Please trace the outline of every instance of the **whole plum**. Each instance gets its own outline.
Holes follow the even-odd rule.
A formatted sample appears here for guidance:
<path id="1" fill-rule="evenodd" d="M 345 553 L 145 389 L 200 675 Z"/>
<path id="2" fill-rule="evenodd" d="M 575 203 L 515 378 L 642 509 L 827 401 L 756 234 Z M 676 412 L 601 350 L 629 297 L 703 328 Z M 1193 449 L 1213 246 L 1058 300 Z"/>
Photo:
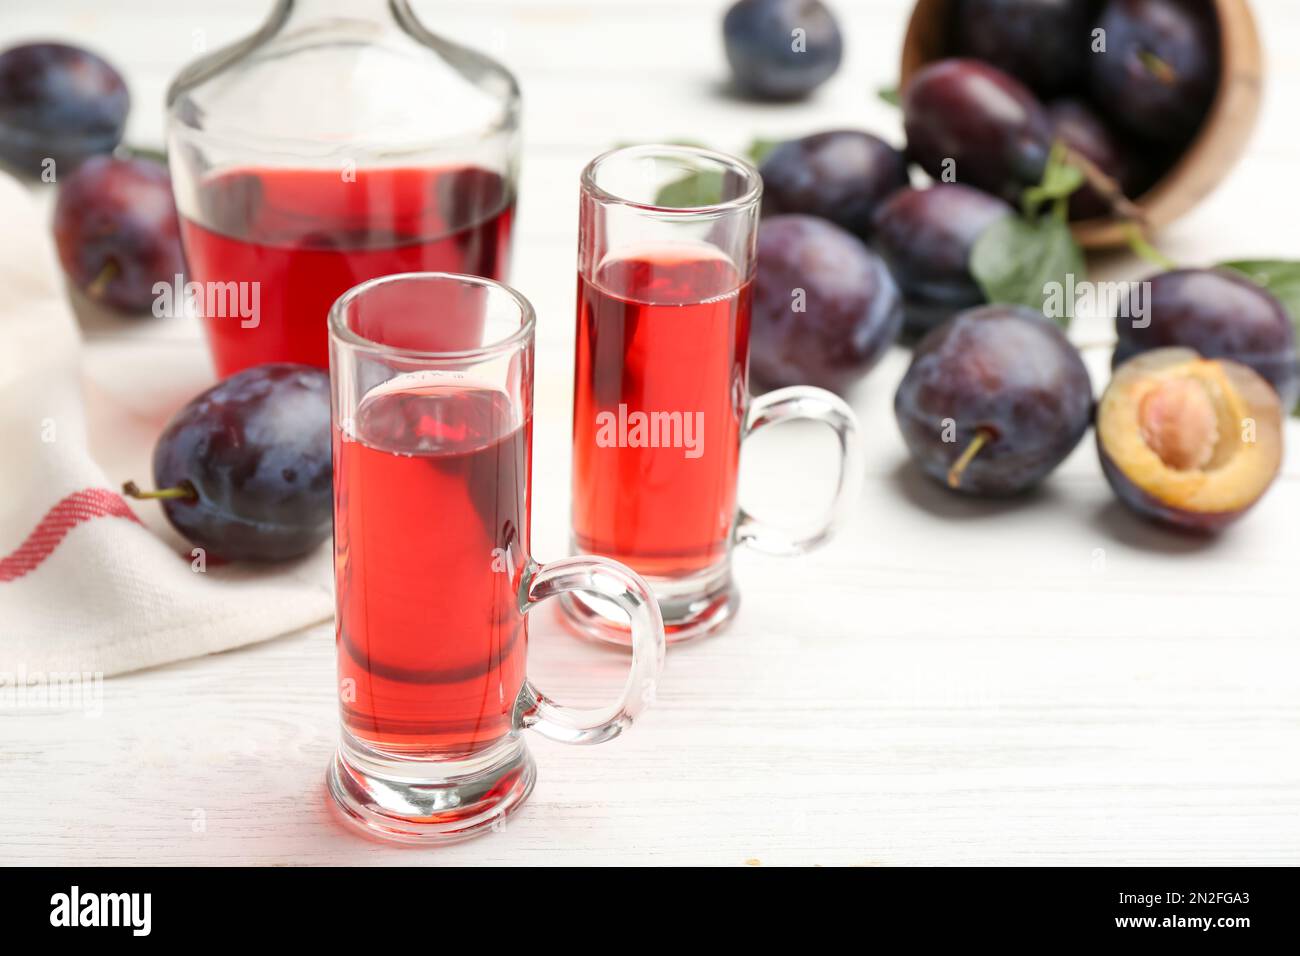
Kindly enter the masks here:
<path id="1" fill-rule="evenodd" d="M 837 22 L 827 6 L 819 0 L 739 0 L 726 13 L 723 25 L 725 49 L 737 87 L 743 92 L 762 99 L 785 100 L 803 98 L 828 79 L 838 68 L 842 58 L 843 42 Z"/>
<path id="2" fill-rule="evenodd" d="M 1059 328 L 1039 313 L 1023 307 L 992 305 L 960 313 L 921 340 L 895 396 L 895 416 L 911 455 L 925 474 L 962 493 L 981 496 L 1005 496 L 1022 492 L 1043 480 L 1077 445 L 1090 425 L 1093 401 L 1089 376 L 1079 355 Z"/>
<path id="3" fill-rule="evenodd" d="M 905 329 L 909 335 L 921 335 L 963 309 L 983 304 L 984 296 L 969 269 L 970 253 L 977 239 L 993 222 L 1013 214 L 1013 209 L 1003 201 L 971 187 L 958 184 L 938 183 L 924 189 L 908 187 L 894 193 L 877 211 L 874 222 L 874 243 L 890 269 L 903 294 L 906 314 Z"/>
<path id="4" fill-rule="evenodd" d="M 780 144 L 769 153 L 760 166 L 764 187 L 763 212 L 768 215 L 792 213 L 813 215 L 832 221 L 865 240 L 871 236 L 873 216 L 877 207 L 890 194 L 908 184 L 907 165 L 902 153 L 879 138 L 868 133 L 835 129 Z"/>
<path id="5" fill-rule="evenodd" d="M 142 492 L 129 483 L 124 490 L 135 498 L 160 498 L 168 520 L 187 539 L 213 556 L 229 560 L 275 561 L 299 556 L 313 549 L 330 534 L 332 523 L 332 479 L 329 375 L 325 370 L 303 365 L 276 363 L 252 367 L 221 382 L 186 404 L 167 425 L 154 448 L 153 475 L 158 491 Z"/>
<path id="6" fill-rule="evenodd" d="M 69 45 L 49 42 L 19 45 L 0 53 L 0 157 L 27 175 L 41 175 L 44 159 L 54 160 L 56 176 L 65 170 L 69 171 L 89 156 L 111 152 L 121 141 L 129 109 L 129 94 L 120 73 L 95 53 Z"/>
<path id="7" fill-rule="evenodd" d="M 120 159 L 101 155 L 88 160 L 60 186 L 54 214 L 54 235 L 60 260 L 71 282 L 92 298 L 126 313 L 146 311 L 155 300 L 154 283 L 172 283 L 185 272 L 179 226 L 168 170 L 160 164 L 143 158 Z"/>
<path id="8" fill-rule="evenodd" d="M 1184 141 L 1197 129 L 1207 113 L 1219 80 L 1219 31 L 1209 2 L 1193 0 L 1107 0 L 1097 27 L 1105 33 L 1105 50 L 1090 57 L 1090 91 L 1097 106 L 1133 134 L 1152 142 Z"/>
<path id="9" fill-rule="evenodd" d="M 912 76 L 902 92 L 902 104 L 909 154 L 935 181 L 964 183 L 1017 203 L 1024 188 L 1040 183 L 1051 149 L 1054 136 L 1045 106 L 1020 81 L 991 65 L 974 59 L 954 58 L 931 63 Z"/>
<path id="10" fill-rule="evenodd" d="M 958 0 L 955 16 L 957 48 L 961 55 L 983 60 L 1016 77 L 1042 96 L 1050 96 L 1069 90 L 1083 82 L 1090 50 L 1090 29 L 1097 5 L 1093 0 Z"/>
<path id="11" fill-rule="evenodd" d="M 898 334 L 903 318 L 902 304 L 896 285 L 883 261 L 852 234 L 825 220 L 809 216 L 785 215 L 762 220 L 759 227 L 757 268 L 752 315 L 750 370 L 757 382 L 772 387 L 808 383 L 841 392 L 871 369 Z"/>

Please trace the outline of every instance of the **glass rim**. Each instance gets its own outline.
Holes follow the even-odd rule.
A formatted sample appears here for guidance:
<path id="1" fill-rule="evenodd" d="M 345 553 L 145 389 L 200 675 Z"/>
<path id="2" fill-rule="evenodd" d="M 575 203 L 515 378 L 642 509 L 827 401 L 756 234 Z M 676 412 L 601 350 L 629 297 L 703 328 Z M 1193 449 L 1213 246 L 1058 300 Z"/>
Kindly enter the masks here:
<path id="1" fill-rule="evenodd" d="M 338 297 L 329 310 L 328 323 L 331 338 L 354 349 L 363 349 L 382 354 L 417 360 L 470 361 L 490 358 L 515 349 L 533 339 L 536 317 L 534 308 L 527 298 L 511 286 L 488 278 L 463 274 L 437 271 L 415 271 L 389 274 L 369 279 L 351 287 Z M 352 303 L 374 289 L 392 283 L 408 283 L 414 281 L 448 282 L 464 286 L 477 286 L 493 293 L 502 292 L 517 306 L 520 321 L 516 328 L 504 337 L 470 349 L 448 350 L 424 350 L 391 345 L 365 337 L 351 328 L 347 322 L 346 313 Z"/>
<path id="2" fill-rule="evenodd" d="M 584 168 L 580 179 L 582 191 L 604 204 L 619 205 L 648 212 L 682 217 L 711 216 L 743 210 L 756 204 L 762 195 L 762 179 L 757 167 L 747 159 L 719 151 L 697 146 L 650 143 L 614 147 L 593 158 Z M 623 157 L 634 154 L 685 157 L 706 159 L 743 176 L 747 184 L 745 191 L 735 198 L 722 202 L 698 206 L 668 206 L 638 201 L 612 193 L 597 184 L 595 178 L 598 167 L 616 157 Z"/>

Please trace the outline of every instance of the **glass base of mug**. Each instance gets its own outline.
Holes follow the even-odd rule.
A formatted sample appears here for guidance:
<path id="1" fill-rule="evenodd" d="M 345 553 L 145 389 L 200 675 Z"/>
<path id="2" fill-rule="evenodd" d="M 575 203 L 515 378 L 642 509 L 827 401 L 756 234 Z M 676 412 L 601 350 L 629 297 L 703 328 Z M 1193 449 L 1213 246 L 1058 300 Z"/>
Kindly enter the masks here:
<path id="1" fill-rule="evenodd" d="M 738 608 L 740 596 L 732 580 L 730 562 L 728 558 L 705 570 L 688 576 L 671 578 L 642 575 L 651 588 L 658 602 L 668 643 L 676 644 L 719 633 L 732 621 Z M 584 592 L 570 592 L 561 596 L 560 601 L 564 619 L 570 628 L 582 637 L 630 647 L 630 632 L 626 617 L 611 603 Z"/>
<path id="2" fill-rule="evenodd" d="M 531 793 L 536 779 L 536 766 L 522 739 L 513 737 L 481 755 L 457 761 L 438 761 L 397 757 L 377 753 L 346 732 L 325 777 L 333 805 L 345 823 L 367 835 L 392 842 L 420 845 L 440 845 L 462 841 L 500 828 L 510 814 L 519 808 Z"/>

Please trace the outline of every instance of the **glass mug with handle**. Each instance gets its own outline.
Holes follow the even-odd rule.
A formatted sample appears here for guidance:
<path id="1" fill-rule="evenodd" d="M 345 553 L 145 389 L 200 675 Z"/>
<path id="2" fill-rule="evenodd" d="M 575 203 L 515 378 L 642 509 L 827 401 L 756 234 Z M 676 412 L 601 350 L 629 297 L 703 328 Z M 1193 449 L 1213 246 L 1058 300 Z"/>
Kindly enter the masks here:
<path id="1" fill-rule="evenodd" d="M 800 555 L 824 542 L 846 515 L 860 488 L 863 459 L 856 418 L 846 404 L 832 393 L 813 387 L 782 388 L 751 400 L 748 390 L 749 332 L 762 180 L 754 166 L 735 157 L 694 147 L 649 145 L 619 148 L 593 159 L 581 177 L 573 441 L 572 540 L 575 551 L 609 556 L 635 569 L 650 583 L 659 602 L 670 644 L 717 631 L 734 616 L 739 598 L 731 575 L 731 553 L 738 541 L 776 555 Z M 840 462 L 837 486 L 824 518 L 806 533 L 794 534 L 749 515 L 736 502 L 741 441 L 760 427 L 796 418 L 829 424 L 838 440 Z M 632 638 L 625 618 L 609 600 L 573 593 L 561 599 L 568 621 L 583 635 L 625 644 Z"/>
<path id="2" fill-rule="evenodd" d="M 650 588 L 634 572 L 604 557 L 573 557 L 539 567 L 529 551 L 534 312 L 522 295 L 491 280 L 441 273 L 387 275 L 354 287 L 339 298 L 329 315 L 334 436 L 335 553 L 341 742 L 327 775 L 328 789 L 346 821 L 369 834 L 401 842 L 429 844 L 462 839 L 499 825 L 531 792 L 536 770 L 520 734 L 525 727 L 567 743 L 598 743 L 619 735 L 649 702 L 663 662 L 665 634 Z M 525 676 L 528 612 L 549 597 L 580 590 L 619 607 L 629 620 L 634 655 L 621 699 L 604 710 L 577 710 L 551 702 Z"/>

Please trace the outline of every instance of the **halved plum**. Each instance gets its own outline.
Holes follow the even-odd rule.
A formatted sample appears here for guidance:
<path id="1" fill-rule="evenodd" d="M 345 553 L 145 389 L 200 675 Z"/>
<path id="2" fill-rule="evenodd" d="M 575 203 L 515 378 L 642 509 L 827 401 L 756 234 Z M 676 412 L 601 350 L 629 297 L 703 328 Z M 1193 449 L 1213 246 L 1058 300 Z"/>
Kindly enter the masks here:
<path id="1" fill-rule="evenodd" d="M 1283 411 L 1277 394 L 1270 384 L 1251 368 L 1228 359 L 1205 359 L 1189 348 L 1169 347 L 1144 352 L 1118 368 L 1098 405 L 1096 424 L 1098 448 L 1103 471 L 1119 499 L 1140 515 L 1177 528 L 1201 532 L 1217 531 L 1237 519 L 1263 496 L 1279 472 L 1283 447 Z"/>

